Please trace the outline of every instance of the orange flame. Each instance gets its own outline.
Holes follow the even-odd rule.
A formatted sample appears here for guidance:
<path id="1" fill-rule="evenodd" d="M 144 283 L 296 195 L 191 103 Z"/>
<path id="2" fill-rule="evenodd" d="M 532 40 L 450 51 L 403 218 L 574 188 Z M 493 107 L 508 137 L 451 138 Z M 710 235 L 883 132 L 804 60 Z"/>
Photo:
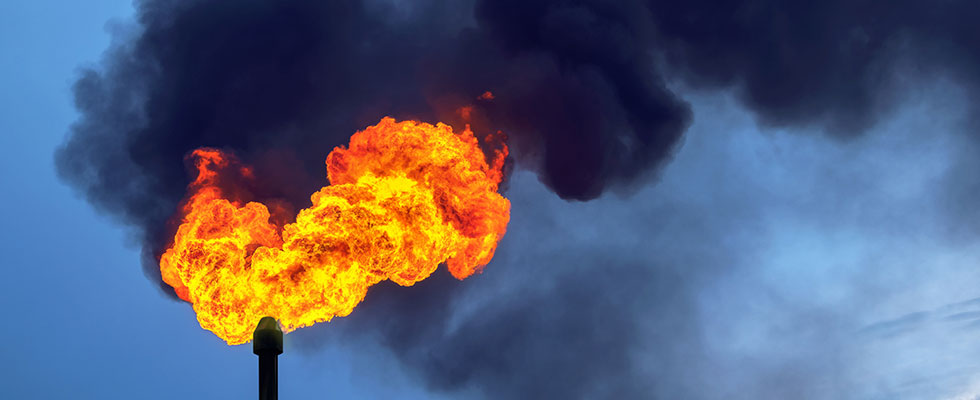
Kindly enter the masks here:
<path id="1" fill-rule="evenodd" d="M 216 149 L 202 148 L 191 153 L 199 175 L 189 187 L 190 196 L 182 209 L 184 215 L 173 242 L 160 259 L 162 277 L 182 299 L 191 302 L 201 326 L 233 345 L 249 341 L 255 324 L 265 314 L 277 317 L 285 332 L 349 314 L 365 297 L 368 287 L 386 279 L 407 287 L 428 277 L 444 261 L 455 278 L 463 279 L 479 271 L 490 261 L 509 221 L 509 201 L 497 193 L 507 152 L 505 144 L 488 164 L 469 126 L 457 136 L 448 125 L 386 119 L 351 136 L 349 148 L 337 147 L 326 157 L 329 184 L 311 196 L 312 206 L 299 212 L 295 221 L 280 227 L 269 221 L 271 215 L 266 204 L 229 200 L 216 181 L 234 162 L 230 156 Z M 243 177 L 251 177 L 251 169 L 236 166 Z"/>

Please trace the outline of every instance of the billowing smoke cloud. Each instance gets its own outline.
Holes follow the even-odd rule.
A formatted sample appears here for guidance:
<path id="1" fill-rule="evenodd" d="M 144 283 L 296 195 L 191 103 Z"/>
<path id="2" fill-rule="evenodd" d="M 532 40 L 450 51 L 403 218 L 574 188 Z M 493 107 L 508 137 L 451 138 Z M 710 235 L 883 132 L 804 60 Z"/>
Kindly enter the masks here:
<path id="1" fill-rule="evenodd" d="M 361 352 L 377 339 L 406 369 L 407 376 L 420 378 L 419 385 L 458 398 L 473 392 L 476 398 L 550 399 L 573 398 L 650 398 L 659 393 L 696 399 L 695 387 L 684 388 L 675 381 L 682 364 L 687 369 L 701 361 L 695 293 L 705 278 L 733 264 L 725 258 L 716 224 L 696 223 L 684 228 L 678 226 L 705 218 L 659 202 L 638 214 L 626 207 L 610 212 L 599 202 L 566 204 L 547 192 L 526 171 L 515 174 L 512 227 L 489 271 L 460 282 L 441 270 L 413 287 L 376 286 L 351 316 L 290 333 L 290 347 L 307 350 L 341 342 Z M 574 230 L 583 223 L 609 236 L 594 238 L 589 235 L 558 235 L 553 232 Z M 578 210 L 591 216 L 578 220 L 562 218 Z M 619 234 L 614 229 L 626 220 L 637 223 Z M 655 353 L 655 363 L 647 366 L 649 350 Z M 643 235 L 628 237 L 638 226 Z M 660 219 L 672 213 L 674 220 Z M 699 243 L 689 247 L 679 243 Z"/>
<path id="2" fill-rule="evenodd" d="M 912 1 L 858 4 L 851 2 L 641 2 L 487 1 L 449 5 L 393 2 L 245 1 L 232 6 L 216 1 L 138 1 L 138 26 L 132 37 L 119 37 L 100 68 L 86 70 L 75 86 L 76 102 L 82 115 L 56 157 L 60 174 L 99 208 L 137 228 L 146 238 L 150 257 L 169 234 L 162 226 L 183 194 L 188 179 L 182 158 L 198 146 L 227 147 L 258 168 L 255 198 L 285 200 L 294 207 L 305 205 L 307 195 L 321 184 L 323 156 L 357 130 L 385 115 L 461 123 L 453 111 L 488 89 L 496 95 L 494 101 L 476 101 L 484 130 L 502 129 L 510 135 L 519 165 L 537 171 L 541 180 L 563 198 L 588 200 L 608 189 L 643 181 L 669 158 L 691 118 L 688 106 L 664 86 L 663 67 L 693 86 L 735 87 L 763 122 L 777 124 L 817 124 L 846 135 L 863 131 L 894 101 L 894 74 L 945 71 L 973 80 L 980 53 L 970 40 L 977 7 L 965 2 L 947 2 L 934 6 Z"/>
<path id="3" fill-rule="evenodd" d="M 756 112 L 763 123 L 775 125 L 815 125 L 835 134 L 852 135 L 863 132 L 875 123 L 883 113 L 891 110 L 904 93 L 895 90 L 922 77 L 935 77 L 945 74 L 971 86 L 977 85 L 980 51 L 974 22 L 980 14 L 980 5 L 966 1 L 947 1 L 934 3 L 906 0 L 888 2 L 836 0 L 816 2 L 798 1 L 713 1 L 701 0 L 681 2 L 655 0 L 648 3 L 658 31 L 658 49 L 674 71 L 696 86 L 730 86 L 737 89 L 744 104 Z"/>
<path id="4" fill-rule="evenodd" d="M 96 207 L 134 230 L 143 246 L 147 275 L 158 280 L 157 259 L 175 227 L 167 224 L 190 182 L 183 157 L 201 145 L 230 150 L 255 167 L 254 198 L 292 210 L 308 205 L 308 195 L 324 184 L 323 158 L 335 146 L 344 144 L 352 133 L 385 115 L 462 124 L 456 108 L 473 104 L 476 130 L 508 133 L 517 166 L 534 172 L 561 199 L 590 200 L 610 190 L 630 189 L 648 181 L 671 158 L 693 116 L 687 104 L 666 85 L 667 80 L 696 88 L 729 89 L 766 125 L 817 128 L 843 138 L 865 132 L 893 108 L 906 84 L 943 74 L 969 88 L 975 88 L 980 64 L 976 22 L 980 9 L 974 2 L 732 1 L 552 1 L 478 0 L 471 2 L 332 1 L 296 0 L 270 1 L 138 0 L 137 27 L 118 37 L 100 67 L 84 70 L 74 89 L 80 117 L 56 155 L 58 172 Z M 492 398 L 629 397 L 654 390 L 647 386 L 661 371 L 640 371 L 629 352 L 647 340 L 638 314 L 664 316 L 657 330 L 692 339 L 659 348 L 678 352 L 664 360 L 696 359 L 698 325 L 686 314 L 693 291 L 687 285 L 714 269 L 665 269 L 671 260 L 650 263 L 577 255 L 514 265 L 553 271 L 532 274 L 549 284 L 533 286 L 535 292 L 498 294 L 507 298 L 467 314 L 449 306 L 473 297 L 472 284 L 434 280 L 416 288 L 373 291 L 350 324 L 369 324 L 405 363 L 438 389 L 478 388 Z M 697 264 L 724 267 L 724 260 L 703 260 Z M 609 265 L 616 268 L 610 276 L 595 274 Z M 489 89 L 494 100 L 476 99 Z"/>

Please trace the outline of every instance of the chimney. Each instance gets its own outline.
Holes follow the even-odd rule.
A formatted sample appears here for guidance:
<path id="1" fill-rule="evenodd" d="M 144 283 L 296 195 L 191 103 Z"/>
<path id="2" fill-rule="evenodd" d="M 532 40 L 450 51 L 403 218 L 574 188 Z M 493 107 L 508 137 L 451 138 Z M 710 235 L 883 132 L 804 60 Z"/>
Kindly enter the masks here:
<path id="1" fill-rule="evenodd" d="M 278 400 L 278 376 L 277 359 L 278 355 L 283 353 L 283 334 L 274 318 L 267 316 L 260 320 L 253 334 L 253 351 L 259 358 L 259 400 Z"/>

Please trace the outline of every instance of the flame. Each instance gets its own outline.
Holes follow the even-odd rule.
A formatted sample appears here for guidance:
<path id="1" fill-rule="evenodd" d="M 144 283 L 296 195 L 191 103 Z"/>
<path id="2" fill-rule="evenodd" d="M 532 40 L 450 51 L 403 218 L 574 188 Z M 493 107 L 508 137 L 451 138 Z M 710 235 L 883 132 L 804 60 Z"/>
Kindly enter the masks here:
<path id="1" fill-rule="evenodd" d="M 448 125 L 386 119 L 351 136 L 349 148 L 337 147 L 326 158 L 329 184 L 311 196 L 312 206 L 298 212 L 295 222 L 279 226 L 270 222 L 270 210 L 262 203 L 231 200 L 218 185 L 219 178 L 235 168 L 244 179 L 253 175 L 250 168 L 238 166 L 231 155 L 209 148 L 196 149 L 191 156 L 198 171 L 182 210 L 183 217 L 172 244 L 160 258 L 161 275 L 182 299 L 191 302 L 201 326 L 232 344 L 249 342 L 254 325 L 264 315 L 276 316 L 285 332 L 349 314 L 364 298 L 369 287 L 386 279 L 407 287 L 428 277 L 443 262 L 455 278 L 463 279 L 479 271 L 490 261 L 509 220 L 509 201 L 497 193 L 508 148 L 503 144 L 488 164 L 469 126 L 457 136 Z"/>

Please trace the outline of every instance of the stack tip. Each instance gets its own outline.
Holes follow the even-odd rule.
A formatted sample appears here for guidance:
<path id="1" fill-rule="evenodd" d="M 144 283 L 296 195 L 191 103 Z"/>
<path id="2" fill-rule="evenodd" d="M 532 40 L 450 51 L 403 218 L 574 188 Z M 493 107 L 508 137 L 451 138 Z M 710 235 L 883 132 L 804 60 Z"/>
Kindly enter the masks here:
<path id="1" fill-rule="evenodd" d="M 253 352 L 258 355 L 269 354 L 277 355 L 283 353 L 283 334 L 276 320 L 272 317 L 266 316 L 260 320 L 253 334 Z"/>

